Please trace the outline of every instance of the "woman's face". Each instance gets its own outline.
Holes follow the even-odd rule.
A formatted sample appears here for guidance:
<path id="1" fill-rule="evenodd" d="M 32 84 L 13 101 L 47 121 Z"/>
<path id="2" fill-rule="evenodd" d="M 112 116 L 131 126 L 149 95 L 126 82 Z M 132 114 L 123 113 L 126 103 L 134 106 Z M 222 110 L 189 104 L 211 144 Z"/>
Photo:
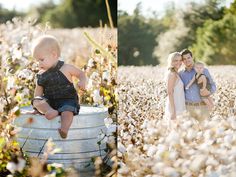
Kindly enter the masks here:
<path id="1" fill-rule="evenodd" d="M 179 67 L 180 68 L 182 64 L 182 58 L 183 57 L 179 56 L 175 58 L 174 58 L 172 62 L 172 66 L 178 71 Z"/>

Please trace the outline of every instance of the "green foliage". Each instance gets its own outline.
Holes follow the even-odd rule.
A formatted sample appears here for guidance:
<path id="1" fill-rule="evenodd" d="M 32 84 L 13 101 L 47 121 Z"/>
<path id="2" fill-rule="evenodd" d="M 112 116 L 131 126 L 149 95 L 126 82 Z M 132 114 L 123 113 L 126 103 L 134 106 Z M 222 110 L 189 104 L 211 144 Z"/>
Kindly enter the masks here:
<path id="1" fill-rule="evenodd" d="M 121 65 L 139 65 L 150 64 L 154 65 L 158 63 L 157 59 L 152 55 L 153 50 L 156 45 L 156 39 L 155 41 L 156 33 L 158 33 L 164 28 L 161 24 L 158 30 L 157 22 L 152 19 L 149 21 L 143 17 L 140 13 L 140 8 L 138 5 L 134 12 L 134 15 L 130 16 L 128 14 L 120 12 L 119 18 L 118 19 L 119 33 L 118 35 L 119 51 L 118 57 L 119 55 L 118 64 Z"/>
<path id="2" fill-rule="evenodd" d="M 225 13 L 227 14 L 228 13 L 236 15 L 236 0 L 234 0 L 231 4 L 229 8 L 225 9 Z"/>
<path id="3" fill-rule="evenodd" d="M 31 8 L 27 14 L 29 16 L 35 16 L 39 22 L 42 22 L 44 16 L 47 12 L 54 11 L 52 10 L 56 8 L 56 4 L 53 4 L 55 3 L 51 0 L 49 0 L 49 1 L 41 3 L 41 4 L 35 7 Z"/>
<path id="4" fill-rule="evenodd" d="M 206 21 L 203 27 L 198 29 L 197 34 L 197 40 L 196 44 L 194 44 L 192 48 L 194 53 L 196 57 L 201 59 L 205 61 L 206 63 L 214 65 L 219 64 L 236 64 L 236 54 L 235 50 L 236 46 L 235 40 L 236 42 L 236 33 L 235 35 L 236 27 L 236 16 L 229 13 L 229 14 L 225 15 L 223 19 L 216 21 L 210 20 Z"/>
<path id="5" fill-rule="evenodd" d="M 9 20 L 16 16 L 31 16 L 36 17 L 39 23 L 45 23 L 49 21 L 52 27 L 64 28 L 87 27 L 99 27 L 101 23 L 109 25 L 109 21 L 106 6 L 105 0 L 63 0 L 57 5 L 51 0 L 41 4 L 37 6 L 32 8 L 26 13 L 21 13 L 14 10 L 7 10 L 0 7 L 0 23 L 4 23 Z M 114 26 L 117 26 L 117 0 L 109 0 L 108 2 L 110 7 L 111 15 L 113 22 Z"/>
<path id="6" fill-rule="evenodd" d="M 201 4 L 193 3 L 195 2 L 190 3 L 190 6 L 191 8 L 185 10 L 183 19 L 185 23 L 186 27 L 190 29 L 188 36 L 182 39 L 182 43 L 184 44 L 182 48 L 186 48 L 190 46 L 194 43 L 196 42 L 196 33 L 197 29 L 203 26 L 206 20 L 212 20 L 214 21 L 223 18 L 223 15 L 224 7 L 220 7 L 220 0 L 206 0 L 205 3 Z"/>
<path id="7" fill-rule="evenodd" d="M 141 4 L 138 4 L 136 9 L 134 11 L 133 15 L 128 15 L 127 13 L 120 11 L 118 20 L 119 26 L 119 33 L 118 37 L 119 49 L 119 65 L 142 65 L 162 63 L 166 63 L 166 59 L 169 53 L 176 51 L 180 51 L 184 48 L 189 48 L 193 50 L 193 53 L 197 58 L 202 59 L 209 64 L 235 64 L 235 57 L 236 53 L 234 49 L 236 40 L 234 36 L 235 27 L 236 5 L 236 0 L 232 2 L 229 9 L 222 5 L 226 2 L 223 0 L 206 0 L 201 3 L 189 2 L 184 9 L 175 8 L 174 4 L 170 4 L 165 10 L 165 14 L 160 18 L 145 18 L 140 12 Z"/>
<path id="8" fill-rule="evenodd" d="M 16 16 L 23 16 L 26 14 L 19 12 L 18 12 L 15 10 L 8 10 L 2 7 L 0 3 L 0 23 L 3 23 L 9 20 L 10 20 Z"/>
<path id="9" fill-rule="evenodd" d="M 50 21 L 53 27 L 57 27 L 72 28 L 80 26 L 88 26 L 95 27 L 99 26 L 100 19 L 103 23 L 109 24 L 106 8 L 105 0 L 79 0 L 81 1 L 75 0 L 63 0 L 58 6 L 50 10 L 46 11 L 42 18 L 42 22 L 46 23 L 44 22 Z M 117 24 L 116 25 L 117 12 L 117 2 L 113 0 L 110 0 L 109 3 L 111 10 L 111 14 L 115 27 Z"/>

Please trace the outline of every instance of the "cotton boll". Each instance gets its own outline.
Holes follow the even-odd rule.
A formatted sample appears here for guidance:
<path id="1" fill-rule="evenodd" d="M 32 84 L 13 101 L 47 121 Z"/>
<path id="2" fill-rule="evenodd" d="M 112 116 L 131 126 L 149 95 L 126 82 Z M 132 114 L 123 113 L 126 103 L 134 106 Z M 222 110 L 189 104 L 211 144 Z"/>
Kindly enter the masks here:
<path id="1" fill-rule="evenodd" d="M 211 172 L 206 176 L 209 177 L 220 177 L 220 175 L 216 172 Z"/>
<path id="2" fill-rule="evenodd" d="M 180 137 L 178 133 L 179 132 L 177 132 L 174 130 L 173 129 L 169 135 L 168 135 L 166 139 L 166 143 L 167 143 L 172 146 L 174 146 L 180 143 Z"/>
<path id="3" fill-rule="evenodd" d="M 181 168 L 181 173 L 185 173 L 183 174 L 188 173 L 190 172 L 190 162 L 191 164 L 190 160 L 186 160 L 186 158 L 182 164 L 180 170 Z"/>
<path id="4" fill-rule="evenodd" d="M 236 121 L 232 121 L 231 124 L 232 129 L 236 130 Z"/>
<path id="5" fill-rule="evenodd" d="M 179 155 L 177 151 L 171 151 L 169 154 L 169 159 L 173 161 L 177 159 Z"/>
<path id="6" fill-rule="evenodd" d="M 163 172 L 164 176 L 169 177 L 179 177 L 180 175 L 174 168 L 170 167 L 165 167 L 163 170 Z"/>
<path id="7" fill-rule="evenodd" d="M 189 149 L 187 152 L 187 154 L 191 156 L 195 154 L 197 152 L 193 149 Z"/>
<path id="8" fill-rule="evenodd" d="M 203 168 L 205 165 L 205 161 L 207 157 L 204 155 L 198 155 L 198 157 L 197 155 L 191 163 L 190 166 L 190 170 L 194 172 L 199 172 L 201 168 Z"/>
<path id="9" fill-rule="evenodd" d="M 118 173 L 123 175 L 127 175 L 130 171 L 130 169 L 126 166 L 122 166 L 122 167 L 118 169 Z"/>
<path id="10" fill-rule="evenodd" d="M 155 174 L 160 174 L 163 170 L 163 169 L 165 166 L 166 165 L 162 162 L 159 162 L 155 164 L 152 168 L 152 172 Z"/>
<path id="11" fill-rule="evenodd" d="M 198 132 L 197 133 L 197 137 L 195 138 L 200 139 L 202 137 L 203 133 L 202 131 Z"/>
<path id="12" fill-rule="evenodd" d="M 143 123 L 140 127 L 140 128 L 145 129 L 147 129 L 149 121 L 146 119 L 145 119 Z"/>
<path id="13" fill-rule="evenodd" d="M 91 57 L 88 61 L 88 67 L 93 67 L 94 65 L 94 59 L 92 58 Z"/>
<path id="14" fill-rule="evenodd" d="M 226 174 L 228 174 L 229 170 L 226 165 L 219 165 L 217 169 L 217 172 L 221 175 L 219 176 Z"/>
<path id="15" fill-rule="evenodd" d="M 184 161 L 184 159 L 180 158 L 175 161 L 174 162 L 173 166 L 176 168 L 180 168 L 181 165 Z"/>
<path id="16" fill-rule="evenodd" d="M 105 118 L 104 121 L 106 127 L 112 124 L 113 122 L 114 121 L 110 118 Z"/>
<path id="17" fill-rule="evenodd" d="M 189 120 L 189 121 L 184 122 L 181 126 L 181 127 L 183 130 L 187 130 L 193 125 L 192 121 Z"/>
<path id="18" fill-rule="evenodd" d="M 110 75 L 109 71 L 104 71 L 102 75 L 102 79 L 107 81 L 110 82 Z"/>
<path id="19" fill-rule="evenodd" d="M 93 101 L 96 103 L 101 103 L 102 101 L 102 97 L 100 95 L 100 91 L 98 90 L 94 90 L 93 93 Z"/>
<path id="20" fill-rule="evenodd" d="M 126 149 L 127 152 L 131 152 L 133 148 L 133 144 L 129 144 Z"/>
<path id="21" fill-rule="evenodd" d="M 156 153 L 157 149 L 157 147 L 153 145 L 151 145 L 148 149 L 147 154 L 148 156 L 152 156 Z"/>
<path id="22" fill-rule="evenodd" d="M 118 145 L 118 151 L 122 153 L 126 152 L 126 149 L 124 145 L 120 142 L 119 141 L 117 147 Z"/>
<path id="23" fill-rule="evenodd" d="M 159 133 L 157 128 L 150 128 L 148 132 L 148 135 L 151 136 L 157 136 L 158 134 Z"/>
<path id="24" fill-rule="evenodd" d="M 227 135 L 224 137 L 224 143 L 227 144 L 231 144 L 233 141 L 233 135 L 231 134 Z"/>
<path id="25" fill-rule="evenodd" d="M 160 143 L 164 143 L 165 139 L 166 138 L 162 137 L 160 138 L 159 138 L 158 142 Z"/>
<path id="26" fill-rule="evenodd" d="M 186 139 L 189 141 L 193 140 L 195 137 L 196 139 L 197 133 L 194 129 L 189 129 L 187 132 Z"/>
<path id="27" fill-rule="evenodd" d="M 206 165 L 209 166 L 207 165 L 218 166 L 219 164 L 220 163 L 216 160 L 215 159 L 213 156 L 209 156 L 206 161 Z"/>
<path id="28" fill-rule="evenodd" d="M 224 135 L 225 128 L 223 127 L 218 127 L 220 128 L 216 129 L 215 133 L 217 137 L 219 137 L 223 135 Z"/>
<path id="29" fill-rule="evenodd" d="M 210 139 L 211 139 L 213 133 L 212 130 L 209 129 L 205 131 L 203 135 L 205 140 L 206 141 Z"/>

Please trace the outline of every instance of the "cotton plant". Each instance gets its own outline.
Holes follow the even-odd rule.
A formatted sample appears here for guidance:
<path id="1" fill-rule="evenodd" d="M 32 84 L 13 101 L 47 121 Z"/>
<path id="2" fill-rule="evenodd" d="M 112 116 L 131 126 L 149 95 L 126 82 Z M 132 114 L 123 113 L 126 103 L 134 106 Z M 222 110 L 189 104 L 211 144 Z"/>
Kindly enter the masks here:
<path id="1" fill-rule="evenodd" d="M 84 67 L 88 78 L 87 85 L 87 92 L 84 97 L 85 102 L 92 103 L 94 104 L 92 105 L 103 105 L 109 107 L 114 110 L 117 103 L 117 95 L 115 95 L 116 83 L 116 68 L 117 63 L 116 59 L 117 55 L 117 50 L 116 46 L 111 46 L 109 43 L 107 46 L 103 46 L 97 43 L 90 37 L 88 33 L 85 33 L 85 36 L 92 45 L 94 48 L 94 52 L 93 54 L 88 61 L 85 67 Z"/>
<path id="2" fill-rule="evenodd" d="M 56 168 L 52 169 L 46 169 L 43 167 L 47 164 L 39 161 L 39 159 L 32 159 L 25 156 L 22 151 L 18 142 L 16 142 L 15 137 L 19 130 L 12 126 L 12 121 L 20 115 L 20 106 L 29 105 L 33 95 L 34 83 L 34 77 L 38 70 L 37 66 L 30 55 L 30 45 L 33 38 L 41 33 L 30 21 L 24 22 L 15 18 L 12 22 L 8 22 L 0 25 L 1 40 L 0 45 L 1 50 L 0 51 L 0 84 L 1 88 L 0 97 L 0 152 L 1 159 L 0 170 L 0 176 L 12 176 L 21 175 L 25 176 L 29 175 L 34 176 L 36 171 L 37 175 L 48 174 L 53 170 L 58 174 Z M 50 154 L 57 152 L 59 151 L 54 148 L 49 148 L 45 153 L 45 159 Z M 26 123 L 31 123 L 30 118 Z M 60 173 L 64 173 L 63 169 Z M 29 163 L 30 160 L 33 163 Z"/>
<path id="3" fill-rule="evenodd" d="M 142 176 L 153 177 L 164 176 L 175 177 L 200 176 L 204 177 L 235 176 L 236 164 L 235 162 L 236 158 L 235 150 L 236 146 L 236 114 L 234 113 L 236 96 L 236 83 L 234 79 L 235 71 L 229 66 L 225 66 L 225 70 L 230 71 L 226 73 L 222 73 L 222 68 L 214 67 L 209 68 L 216 82 L 217 87 L 217 91 L 214 95 L 216 107 L 211 114 L 210 118 L 200 123 L 186 113 L 178 117 L 177 121 L 171 121 L 170 128 L 168 122 L 163 118 L 164 114 L 165 101 L 167 93 L 165 83 L 163 79 L 166 68 L 160 66 L 152 67 L 119 67 L 118 72 L 119 113 L 118 142 L 118 156 L 120 168 L 118 171 L 119 176 Z"/>

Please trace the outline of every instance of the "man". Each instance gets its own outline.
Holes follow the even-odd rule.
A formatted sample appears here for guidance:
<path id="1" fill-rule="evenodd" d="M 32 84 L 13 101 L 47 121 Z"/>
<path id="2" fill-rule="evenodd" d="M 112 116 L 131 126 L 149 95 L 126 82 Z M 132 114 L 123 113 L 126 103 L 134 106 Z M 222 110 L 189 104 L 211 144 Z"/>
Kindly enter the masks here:
<path id="1" fill-rule="evenodd" d="M 202 100 L 200 94 L 200 90 L 196 83 L 195 83 L 187 90 L 185 90 L 185 102 L 187 111 L 189 112 L 192 117 L 196 118 L 200 122 L 209 117 L 210 114 L 208 109 L 206 105 Z M 183 62 L 185 66 L 185 70 L 179 72 L 180 77 L 184 84 L 184 87 L 188 86 L 187 85 L 195 75 L 197 73 L 194 69 L 194 63 L 192 53 L 189 49 L 185 49 L 181 51 Z M 208 70 L 208 69 L 205 68 L 203 73 L 209 80 L 211 87 L 211 93 L 214 93 L 216 90 L 216 86 Z"/>

